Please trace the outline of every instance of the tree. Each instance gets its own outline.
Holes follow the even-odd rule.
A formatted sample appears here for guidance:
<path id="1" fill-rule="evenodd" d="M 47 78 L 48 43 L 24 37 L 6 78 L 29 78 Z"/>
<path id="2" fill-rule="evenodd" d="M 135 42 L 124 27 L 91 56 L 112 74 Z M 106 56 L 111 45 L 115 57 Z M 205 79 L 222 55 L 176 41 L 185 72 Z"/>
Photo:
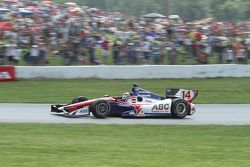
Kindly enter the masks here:
<path id="1" fill-rule="evenodd" d="M 220 12 L 219 19 L 227 21 L 232 21 L 234 22 L 238 20 L 240 16 L 241 10 L 240 12 L 241 7 L 240 9 L 240 4 L 235 1 L 226 1 L 225 3 L 220 6 L 219 10 Z"/>
<path id="2" fill-rule="evenodd" d="M 240 15 L 240 19 L 244 20 L 249 21 L 250 15 L 250 4 L 249 0 L 242 0 L 239 4 L 240 6 L 240 10 L 241 8 L 240 13 L 241 11 Z"/>
<path id="3" fill-rule="evenodd" d="M 173 13 L 171 14 L 177 14 L 181 16 L 185 20 L 190 21 L 205 18 L 209 16 L 209 10 L 207 2 L 202 0 L 184 0 L 182 1 L 178 1 L 172 2 L 174 7 Z"/>
<path id="4" fill-rule="evenodd" d="M 109 11 L 113 11 L 120 12 L 135 16 L 140 16 L 150 12 L 156 12 L 161 13 L 167 15 L 172 14 L 176 14 L 181 16 L 185 20 L 189 21 L 211 17 L 215 18 L 222 21 L 234 21 L 234 22 L 243 20 L 248 20 L 250 17 L 250 0 L 177 0 L 132 0 L 74 0 L 70 0 L 76 2 L 80 5 L 87 5 L 87 6 L 100 8 Z M 55 1 L 63 3 L 69 0 L 55 0 Z"/>

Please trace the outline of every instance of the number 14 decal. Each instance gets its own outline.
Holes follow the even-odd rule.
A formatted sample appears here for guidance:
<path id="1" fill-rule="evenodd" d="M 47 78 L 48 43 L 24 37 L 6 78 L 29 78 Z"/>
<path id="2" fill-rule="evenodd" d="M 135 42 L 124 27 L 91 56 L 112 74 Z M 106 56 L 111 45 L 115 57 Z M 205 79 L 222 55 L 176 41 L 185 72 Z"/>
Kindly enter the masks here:
<path id="1" fill-rule="evenodd" d="M 182 99 L 186 99 L 186 97 L 189 101 L 191 99 L 191 95 L 190 90 L 186 91 L 183 91 L 182 94 Z"/>

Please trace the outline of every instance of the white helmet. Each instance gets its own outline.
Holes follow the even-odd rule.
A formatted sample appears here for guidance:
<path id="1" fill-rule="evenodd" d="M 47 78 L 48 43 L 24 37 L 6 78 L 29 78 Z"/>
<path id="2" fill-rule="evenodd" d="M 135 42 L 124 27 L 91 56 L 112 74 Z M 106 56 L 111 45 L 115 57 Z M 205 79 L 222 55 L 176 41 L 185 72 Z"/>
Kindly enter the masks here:
<path id="1" fill-rule="evenodd" d="M 130 93 L 128 92 L 124 92 L 126 93 L 123 93 L 122 99 L 125 99 L 129 97 L 130 95 Z"/>

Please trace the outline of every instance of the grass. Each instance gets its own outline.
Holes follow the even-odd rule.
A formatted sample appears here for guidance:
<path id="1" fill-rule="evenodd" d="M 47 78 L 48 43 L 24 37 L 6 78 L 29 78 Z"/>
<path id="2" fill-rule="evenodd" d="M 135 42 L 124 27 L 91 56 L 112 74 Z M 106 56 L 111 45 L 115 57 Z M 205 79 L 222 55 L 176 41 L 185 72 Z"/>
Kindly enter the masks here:
<path id="1" fill-rule="evenodd" d="M 132 83 L 136 83 L 140 86 L 164 96 L 165 92 L 165 88 L 178 88 L 176 87 L 198 89 L 199 91 L 199 96 L 195 99 L 194 103 L 249 103 L 250 95 L 250 78 L 219 78 L 215 79 L 167 79 L 135 80 L 112 80 L 90 79 L 62 80 L 20 80 L 16 82 L 0 83 L 0 102 L 27 102 L 36 103 L 68 103 L 73 97 L 81 95 L 90 98 L 101 97 L 106 94 L 113 95 L 121 95 L 123 92 L 131 90 Z"/>
<path id="2" fill-rule="evenodd" d="M 1 166 L 6 167 L 70 167 L 92 167 L 96 166 L 101 167 L 163 167 L 167 166 L 182 167 L 212 167 L 216 166 L 225 167 L 248 167 L 250 163 L 249 155 L 250 151 L 249 135 L 250 131 L 250 126 L 156 126 L 136 125 L 132 126 L 110 125 L 65 125 L 21 124 L 0 124 L 0 132 L 1 136 L 0 145 L 0 158 Z"/>

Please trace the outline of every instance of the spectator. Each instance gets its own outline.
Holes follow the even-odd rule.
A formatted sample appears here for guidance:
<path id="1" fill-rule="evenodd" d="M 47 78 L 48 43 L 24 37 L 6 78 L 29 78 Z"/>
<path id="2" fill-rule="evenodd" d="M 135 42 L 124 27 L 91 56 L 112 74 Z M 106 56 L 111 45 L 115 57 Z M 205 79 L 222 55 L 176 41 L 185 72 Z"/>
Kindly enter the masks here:
<path id="1" fill-rule="evenodd" d="M 38 53 L 39 51 L 38 55 L 39 59 L 39 63 L 40 65 L 44 65 L 47 64 L 46 59 L 46 48 L 44 43 L 40 43 L 38 47 Z"/>
<path id="2" fill-rule="evenodd" d="M 14 51 L 13 60 L 14 65 L 18 65 L 21 57 L 22 51 L 20 48 L 16 47 Z"/>
<path id="3" fill-rule="evenodd" d="M 173 43 L 170 43 L 168 47 L 166 48 L 168 53 L 168 61 L 170 65 L 175 65 L 177 62 L 177 54 L 176 49 Z"/>
<path id="4" fill-rule="evenodd" d="M 16 49 L 16 45 L 12 42 L 10 42 L 10 43 L 6 45 L 6 54 L 8 62 L 9 65 L 13 65 L 14 63 L 14 57 Z"/>
<path id="5" fill-rule="evenodd" d="M 91 65 L 97 65 L 98 64 L 95 58 L 95 49 L 94 44 L 89 45 L 89 49 L 88 47 L 89 51 L 89 61 Z"/>
<path id="6" fill-rule="evenodd" d="M 247 55 L 246 50 L 243 46 L 242 44 L 237 51 L 236 56 L 237 63 L 241 64 L 245 64 L 246 63 L 246 59 Z"/>
<path id="7" fill-rule="evenodd" d="M 247 54 L 247 58 L 249 62 L 250 58 L 250 37 L 248 36 L 245 40 L 245 44 L 244 42 L 246 48 Z"/>
<path id="8" fill-rule="evenodd" d="M 0 44 L 0 65 L 5 65 L 5 58 L 6 60 L 5 54 L 6 50 L 5 52 L 5 47 L 1 42 Z"/>
<path id="9" fill-rule="evenodd" d="M 113 46 L 113 63 L 116 64 L 120 64 L 120 47 L 117 43 L 116 41 Z"/>
<path id="10" fill-rule="evenodd" d="M 192 50 L 192 43 L 191 39 L 186 36 L 184 40 L 184 45 L 186 48 L 187 54 L 189 58 L 193 58 L 194 56 Z"/>
<path id="11" fill-rule="evenodd" d="M 215 45 L 214 51 L 215 51 L 217 59 L 217 63 L 220 64 L 222 64 L 223 60 L 223 53 L 224 49 L 222 43 L 222 41 L 218 40 Z"/>
<path id="12" fill-rule="evenodd" d="M 200 50 L 198 54 L 197 60 L 198 62 L 198 64 L 207 64 L 208 62 L 206 54 L 202 51 L 204 50 Z"/>
<path id="13" fill-rule="evenodd" d="M 63 58 L 63 65 L 67 65 L 65 66 L 71 65 L 70 58 L 70 52 L 67 46 L 68 45 L 63 44 L 62 47 L 62 48 L 59 53 Z"/>
<path id="14" fill-rule="evenodd" d="M 102 43 L 102 54 L 104 58 L 104 64 L 108 64 L 108 58 L 110 54 L 110 49 L 109 42 L 106 37 L 105 39 L 104 37 L 104 39 Z"/>
<path id="15" fill-rule="evenodd" d="M 128 43 L 127 50 L 127 60 L 129 64 L 132 64 L 137 63 L 137 58 L 135 50 L 134 43 Z"/>
<path id="16" fill-rule="evenodd" d="M 151 50 L 153 62 L 153 64 L 160 64 L 160 55 L 161 57 L 160 47 L 158 43 L 154 43 Z"/>
<path id="17" fill-rule="evenodd" d="M 226 49 L 225 54 L 225 59 L 228 64 L 232 63 L 234 58 L 233 55 L 233 53 L 232 46 L 228 46 Z"/>
<path id="18" fill-rule="evenodd" d="M 144 58 L 146 61 L 147 63 L 149 61 L 150 55 L 150 49 L 151 45 L 150 47 L 150 42 L 145 38 L 143 42 L 142 43 L 142 49 L 144 57 Z"/>
<path id="19" fill-rule="evenodd" d="M 32 61 L 32 65 L 38 65 L 39 63 L 39 50 L 37 45 L 32 45 L 30 56 Z"/>

